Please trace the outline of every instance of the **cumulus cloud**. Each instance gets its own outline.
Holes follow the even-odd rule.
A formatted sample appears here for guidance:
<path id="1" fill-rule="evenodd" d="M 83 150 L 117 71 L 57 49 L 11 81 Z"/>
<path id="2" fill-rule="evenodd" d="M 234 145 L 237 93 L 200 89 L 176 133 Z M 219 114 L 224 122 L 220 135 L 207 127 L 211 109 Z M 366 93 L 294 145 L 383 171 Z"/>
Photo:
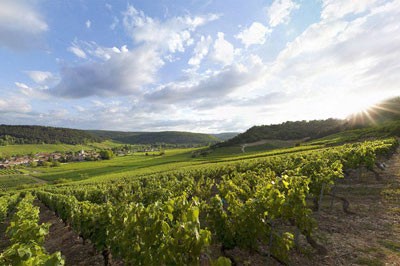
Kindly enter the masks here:
<path id="1" fill-rule="evenodd" d="M 248 85 L 256 81 L 264 70 L 264 68 L 261 62 L 251 57 L 245 64 L 239 64 L 239 63 L 228 66 L 219 71 L 214 72 L 195 79 L 191 79 L 179 82 L 173 82 L 161 86 L 155 90 L 145 95 L 145 100 L 152 102 L 189 105 L 195 102 L 200 102 L 205 99 L 217 99 L 219 100 L 227 96 L 242 86 Z"/>
<path id="2" fill-rule="evenodd" d="M 53 95 L 69 98 L 78 98 L 92 96 L 92 95 L 103 96 L 128 95 L 138 93 L 142 87 L 155 81 L 157 70 L 164 64 L 155 50 L 140 48 L 131 51 L 115 49 L 114 52 L 109 54 L 108 60 L 91 62 L 76 66 L 65 66 L 61 69 L 60 74 L 61 81 L 56 87 L 50 90 Z"/>
<path id="3" fill-rule="evenodd" d="M 193 17 L 187 16 L 174 17 L 164 21 L 159 20 L 145 15 L 143 11 L 137 10 L 133 6 L 129 5 L 123 16 L 123 24 L 126 31 L 136 43 L 145 43 L 153 46 L 159 49 L 166 50 L 172 53 L 184 51 L 186 46 L 191 45 L 193 41 L 191 34 L 196 28 L 209 22 L 218 19 L 219 15 L 212 14 L 204 16 L 197 16 Z"/>
<path id="4" fill-rule="evenodd" d="M 298 118 L 299 113 L 303 114 L 304 118 L 312 118 L 317 111 L 320 116 L 328 117 L 339 114 L 343 117 L 356 107 L 358 102 L 368 99 L 372 102 L 371 98 L 377 102 L 385 98 L 398 95 L 398 84 L 400 84 L 400 62 L 395 59 L 400 57 L 400 37 L 400 28 L 397 21 L 400 16 L 400 4 L 396 1 L 381 3 L 367 9 L 354 2 L 354 6 L 343 13 L 331 13 L 332 6 L 323 5 L 322 14 L 331 14 L 321 21 L 310 26 L 293 41 L 287 44 L 285 49 L 279 55 L 269 71 L 270 78 L 264 86 L 279 88 L 289 94 L 294 99 L 292 105 L 297 107 L 297 111 L 292 109 L 290 113 L 276 115 L 289 117 L 294 114 L 293 119 Z M 361 93 L 363 95 L 362 99 L 358 98 Z M 343 16 L 344 13 L 351 16 Z"/>
<path id="5" fill-rule="evenodd" d="M 20 50 L 32 48 L 38 48 L 43 47 L 43 34 L 48 30 L 48 26 L 38 11 L 37 12 L 32 4 L 32 1 L 24 0 L 2 0 L 0 5 L 0 46 L 2 46 L 14 50 Z"/>
<path id="6" fill-rule="evenodd" d="M 251 26 L 250 27 L 245 29 L 241 32 L 235 36 L 236 38 L 241 40 L 241 41 L 245 46 L 247 48 L 252 45 L 257 44 L 264 44 L 266 40 L 266 36 L 271 33 L 271 29 L 270 29 L 266 27 L 262 24 L 258 22 L 253 22 Z"/>
<path id="7" fill-rule="evenodd" d="M 214 43 L 213 48 L 213 52 L 212 57 L 215 61 L 220 63 L 223 65 L 228 65 L 232 63 L 234 59 L 234 54 L 235 52 L 234 47 L 229 41 L 225 40 L 224 33 L 222 32 L 218 32 L 217 34 L 217 38 Z"/>
<path id="8" fill-rule="evenodd" d="M 138 10 L 129 4 L 127 9 L 123 14 L 122 23 L 127 33 L 134 42 L 136 48 L 129 50 L 126 45 L 119 47 L 103 47 L 94 42 L 88 42 L 75 40 L 67 50 L 82 59 L 87 59 L 86 63 L 73 66 L 63 66 L 60 72 L 60 82 L 49 91 L 54 95 L 69 98 L 76 98 L 87 97 L 95 95 L 103 97 L 126 95 L 137 95 L 143 93 L 147 85 L 154 83 L 157 79 L 157 72 L 164 64 L 164 60 L 175 61 L 174 53 L 185 51 L 186 47 L 193 44 L 192 34 L 198 27 L 218 18 L 219 16 L 213 14 L 202 16 L 187 16 L 175 17 L 162 21 L 145 15 L 143 11 Z M 201 60 L 205 51 L 199 47 L 194 60 Z"/>
<path id="9" fill-rule="evenodd" d="M 267 10 L 267 14 L 269 19 L 269 24 L 271 27 L 275 27 L 279 25 L 280 24 L 287 24 L 290 20 L 290 16 L 291 12 L 299 8 L 299 4 L 298 4 L 291 0 L 275 0 L 272 4 Z"/>
<path id="10" fill-rule="evenodd" d="M 193 51 L 193 56 L 189 59 L 188 64 L 191 65 L 195 66 L 199 66 L 204 57 L 209 53 L 209 48 L 212 43 L 212 40 L 211 36 L 206 36 L 208 37 L 203 36 L 202 35 L 200 39 L 197 43 Z"/>

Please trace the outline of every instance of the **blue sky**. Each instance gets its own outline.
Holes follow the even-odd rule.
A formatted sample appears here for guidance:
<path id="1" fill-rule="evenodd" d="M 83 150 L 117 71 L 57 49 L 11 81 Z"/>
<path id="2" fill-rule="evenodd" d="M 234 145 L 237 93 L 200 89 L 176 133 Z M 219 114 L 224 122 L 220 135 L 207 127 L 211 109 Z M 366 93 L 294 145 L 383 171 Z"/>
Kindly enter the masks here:
<path id="1" fill-rule="evenodd" d="M 233 1 L 211 0 L 174 1 L 48 0 L 0 0 L 0 124 L 34 124 L 89 129 L 140 131 L 180 130 L 206 132 L 242 131 L 254 125 L 277 123 L 289 120 L 323 119 L 330 117 L 343 118 L 383 99 L 400 95 L 400 1 L 365 0 L 361 1 L 335 0 L 272 0 Z"/>

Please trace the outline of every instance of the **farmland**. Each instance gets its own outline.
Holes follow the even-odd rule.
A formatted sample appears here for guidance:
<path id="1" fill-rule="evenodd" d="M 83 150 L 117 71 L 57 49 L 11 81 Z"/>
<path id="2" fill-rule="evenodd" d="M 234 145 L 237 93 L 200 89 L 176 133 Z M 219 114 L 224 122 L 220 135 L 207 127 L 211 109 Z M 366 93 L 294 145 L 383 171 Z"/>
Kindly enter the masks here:
<path id="1" fill-rule="evenodd" d="M 328 209 L 326 200 L 320 197 L 320 193 L 328 194 L 344 176 L 344 172 L 356 168 L 373 169 L 376 161 L 392 154 L 397 145 L 397 140 L 389 139 L 384 141 L 364 142 L 332 147 L 320 145 L 307 145 L 271 150 L 242 152 L 228 147 L 219 149 L 197 148 L 166 150 L 161 156 L 159 152 L 139 152 L 102 161 L 65 163 L 57 167 L 28 167 L 18 170 L 5 169 L 0 182 L 4 192 L 19 191 L 29 191 L 37 196 L 43 204 L 40 209 L 49 208 L 56 212 L 77 233 L 97 246 L 107 264 L 114 265 L 109 253 L 118 261 L 124 261 L 128 264 L 146 264 L 151 257 L 150 263 L 195 264 L 200 263 L 201 254 L 207 254 L 214 263 L 225 261 L 236 261 L 246 258 L 256 264 L 263 257 L 247 255 L 243 256 L 231 255 L 230 249 L 257 251 L 260 247 L 250 239 L 259 239 L 267 248 L 264 260 L 285 263 L 298 256 L 291 247 L 300 245 L 318 254 L 327 250 L 315 241 L 314 237 L 320 233 L 315 226 L 318 219 L 314 216 L 311 198 L 318 199 L 317 209 Z M 181 254 L 197 254 L 192 257 L 163 257 L 148 250 L 143 253 L 130 252 L 118 243 L 125 243 L 131 236 L 127 229 L 115 230 L 123 227 L 118 219 L 110 221 L 105 217 L 116 217 L 117 211 L 121 217 L 139 216 L 144 220 L 128 222 L 135 226 L 147 224 L 148 215 L 157 215 L 164 237 L 173 239 L 184 233 L 189 241 L 194 241 L 193 230 L 198 231 L 200 238 L 182 248 L 171 242 L 164 247 L 163 254 L 170 254 L 170 250 L 176 250 Z M 260 193 L 283 194 L 285 202 L 266 202 L 263 208 L 252 206 L 254 200 L 262 200 Z M 157 229 L 146 228 L 141 244 L 133 241 L 129 245 L 139 245 L 138 250 L 144 249 L 157 234 Z M 89 221 L 94 217 L 104 225 L 103 230 L 112 231 L 115 236 L 109 239 L 96 230 L 96 239 L 92 238 L 94 227 Z M 270 219 L 276 220 L 273 227 L 258 220 L 258 211 L 270 213 Z M 85 209 L 86 216 L 79 217 L 77 213 L 63 212 L 64 208 Z M 255 232 L 241 232 L 242 222 L 254 224 Z M 294 228 L 286 228 L 282 219 L 291 219 L 297 216 Z M 292 238 L 297 231 L 308 240 L 301 244 Z M 294 212 L 284 209 L 286 200 L 290 201 Z M 220 212 L 220 204 L 228 204 L 229 212 Z M 221 245 L 228 251 L 218 253 L 214 245 Z M 60 245 L 55 249 L 68 254 L 68 250 Z M 179 230 L 180 224 L 188 224 L 185 232 Z M 277 209 L 271 209 L 276 204 L 284 204 Z M 276 185 L 263 187 L 269 182 Z M 300 162 L 303 168 L 296 168 Z M 177 210 L 170 213 L 169 208 Z M 224 219 L 232 220 L 228 224 Z M 57 255 L 57 261 L 63 259 Z"/>

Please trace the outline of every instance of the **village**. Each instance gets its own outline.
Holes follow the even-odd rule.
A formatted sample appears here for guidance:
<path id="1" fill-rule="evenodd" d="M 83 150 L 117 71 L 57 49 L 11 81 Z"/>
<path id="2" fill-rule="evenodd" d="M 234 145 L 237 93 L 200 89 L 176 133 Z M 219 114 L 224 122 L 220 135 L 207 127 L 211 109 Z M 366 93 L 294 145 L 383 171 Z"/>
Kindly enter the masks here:
<path id="1" fill-rule="evenodd" d="M 156 152 L 161 150 L 160 148 L 150 147 L 144 147 L 138 148 L 128 147 L 128 144 L 120 147 L 107 150 L 82 150 L 78 152 L 58 152 L 48 153 L 40 152 L 35 154 L 21 155 L 16 155 L 5 158 L 0 159 L 0 169 L 7 169 L 23 167 L 35 167 L 39 166 L 50 167 L 54 167 L 58 166 L 62 163 L 77 162 L 89 161 L 106 160 L 110 159 L 114 156 L 123 156 L 130 155 L 137 152 L 144 152 L 146 156 L 150 152 Z"/>

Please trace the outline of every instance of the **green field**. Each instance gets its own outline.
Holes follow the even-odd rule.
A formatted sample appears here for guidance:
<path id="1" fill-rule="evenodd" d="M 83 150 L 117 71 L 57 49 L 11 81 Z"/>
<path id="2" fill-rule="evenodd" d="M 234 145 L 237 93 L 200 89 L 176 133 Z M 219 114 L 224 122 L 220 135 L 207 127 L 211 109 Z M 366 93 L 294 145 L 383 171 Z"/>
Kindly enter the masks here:
<path id="1" fill-rule="evenodd" d="M 63 164 L 59 167 L 51 168 L 36 168 L 32 169 L 32 175 L 47 181 L 54 181 L 60 179 L 64 179 L 76 181 L 96 177 L 103 177 L 112 174 L 116 174 L 120 175 L 126 173 L 150 173 L 160 171 L 160 169 L 168 169 L 177 167 L 176 163 L 187 161 L 190 157 L 191 149 L 166 150 L 166 155 L 162 156 L 154 155 L 157 153 L 148 153 L 147 157 L 144 153 L 136 153 L 133 155 L 115 157 L 111 160 L 107 160 L 90 162 L 78 162 Z"/>
<path id="2" fill-rule="evenodd" d="M 324 146 L 312 145 L 314 146 L 304 146 L 271 150 L 251 151 L 241 152 L 240 147 L 222 148 L 212 151 L 205 156 L 201 156 L 192 157 L 193 153 L 200 149 L 207 149 L 207 147 L 203 148 L 169 149 L 165 151 L 165 155 L 159 156 L 159 152 L 148 152 L 150 153 L 138 152 L 124 156 L 117 156 L 109 160 L 82 162 L 63 163 L 58 167 L 44 167 L 26 168 L 15 170 L 8 169 L 0 170 L 0 174 L 5 177 L 23 172 L 25 174 L 44 181 L 48 183 L 62 183 L 67 182 L 88 180 L 86 181 L 106 180 L 123 177 L 131 177 L 178 170 L 185 168 L 207 167 L 209 165 L 214 165 L 220 163 L 227 163 L 247 159 L 251 159 L 288 153 L 318 149 Z M 48 152 L 62 149 L 66 151 L 93 148 L 104 148 L 119 144 L 110 142 L 105 142 L 92 147 L 77 145 L 78 146 L 64 145 L 17 145 L 1 147 L 9 152 L 14 151 L 19 151 L 20 153 L 39 152 Z M 18 182 L 10 182 L 5 179 L 1 179 L 0 186 L 4 181 L 7 188 L 18 187 L 25 180 L 20 178 Z M 26 178 L 28 185 L 32 179 Z"/>
<path id="3" fill-rule="evenodd" d="M 14 145 L 0 146 L 0 157 L 3 157 L 17 155 L 23 155 L 34 154 L 40 152 L 48 153 L 55 152 L 64 152 L 85 150 L 102 149 L 106 149 L 121 145 L 117 143 L 109 141 L 107 141 L 100 143 L 92 143 L 84 145 L 55 144 L 34 144 Z"/>
<path id="4" fill-rule="evenodd" d="M 29 187 L 34 184 L 39 184 L 39 182 L 35 179 L 29 176 L 25 175 L 11 175 L 3 176 L 5 175 L 1 176 L 0 177 L 0 192 L 5 192 L 11 189 L 18 188 L 18 189 L 25 188 Z"/>
<path id="5" fill-rule="evenodd" d="M 236 161 L 277 155 L 287 153 L 298 152 L 322 148 L 322 146 L 302 146 L 298 147 L 259 152 L 237 153 L 232 153 L 229 149 L 211 153 L 206 156 L 192 157 L 192 152 L 197 149 L 181 149 L 167 150 L 165 156 L 152 155 L 150 152 L 147 156 L 143 153 L 136 153 L 132 155 L 117 157 L 110 160 L 62 164 L 60 167 L 48 168 L 37 168 L 29 169 L 31 175 L 44 180 L 57 183 L 59 182 L 89 180 L 89 181 L 102 180 L 124 177 L 132 177 L 170 171 L 179 170 L 185 168 L 207 167 L 207 165 L 214 165 L 220 163 L 227 163 Z"/>
<path id="6" fill-rule="evenodd" d="M 124 156 L 116 156 L 110 160 L 83 162 L 74 162 L 61 164 L 59 167 L 45 167 L 25 168 L 17 170 L 0 170 L 0 176 L 6 177 L 10 175 L 15 175 L 21 172 L 50 184 L 78 181 L 96 181 L 139 176 L 184 169 L 194 169 L 200 167 L 206 167 L 221 163 L 227 163 L 278 155 L 287 153 L 302 152 L 319 149 L 340 143 L 351 138 L 356 139 L 370 132 L 366 129 L 362 130 L 335 135 L 316 141 L 308 143 L 304 143 L 300 146 L 292 147 L 272 149 L 269 145 L 263 145 L 251 147 L 247 147 L 244 154 L 239 146 L 224 147 L 215 149 L 209 149 L 208 147 L 198 148 L 174 149 L 166 150 L 164 156 L 159 156 L 159 152 L 137 152 Z M 66 145 L 56 144 L 34 145 L 13 145 L 0 147 L 0 154 L 26 154 L 40 152 L 69 151 L 73 151 L 110 148 L 121 145 L 117 143 L 108 141 L 101 143 L 96 143 L 88 145 Z M 18 182 L 10 181 L 2 179 L 0 185 L 5 183 L 6 188 L 19 187 L 24 179 L 18 179 Z M 206 151 L 204 155 L 199 154 L 200 151 Z M 28 184 L 32 179 L 26 178 Z M 194 152 L 198 155 L 193 156 Z"/>
<path id="7" fill-rule="evenodd" d="M 17 170 L 13 169 L 1 169 L 0 172 L 0 176 L 9 175 L 13 175 L 20 174 L 21 172 Z"/>

